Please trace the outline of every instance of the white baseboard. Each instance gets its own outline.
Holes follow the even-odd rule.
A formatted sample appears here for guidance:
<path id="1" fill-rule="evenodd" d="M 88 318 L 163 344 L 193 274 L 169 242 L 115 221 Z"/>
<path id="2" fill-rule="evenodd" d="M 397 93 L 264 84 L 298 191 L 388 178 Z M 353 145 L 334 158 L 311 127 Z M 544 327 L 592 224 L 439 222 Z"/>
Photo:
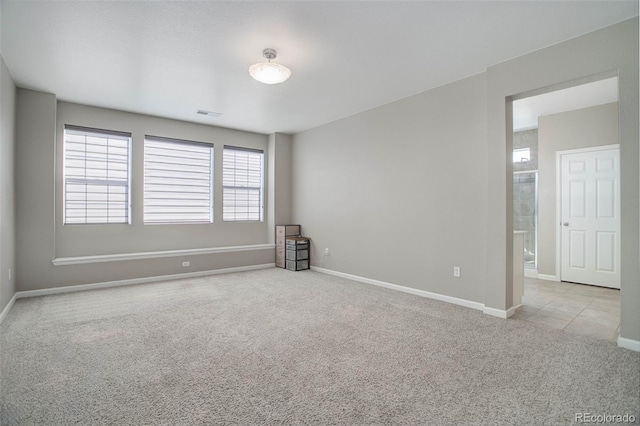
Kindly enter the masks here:
<path id="1" fill-rule="evenodd" d="M 430 292 L 380 281 L 372 279 L 336 271 L 318 267 L 311 266 L 311 270 L 348 279 L 408 293 L 441 301 L 483 311 L 483 313 L 500 318 L 506 319 L 512 316 L 520 305 L 512 307 L 506 310 L 501 310 L 494 308 L 487 307 L 481 303 Z"/>
<path id="2" fill-rule="evenodd" d="M 246 266 L 184 273 L 168 275 L 138 278 L 123 280 L 80 285 L 17 292 L 14 298 L 21 298 L 41 296 L 80 291 L 99 289 L 146 283 L 180 279 L 213 275 L 262 269 L 276 267 L 274 262 L 269 264 L 254 265 Z"/>
<path id="3" fill-rule="evenodd" d="M 483 311 L 485 314 L 504 319 L 510 318 L 515 312 L 515 310 L 521 305 L 519 305 L 515 307 L 512 307 L 506 310 L 502 310 L 484 306 Z"/>
<path id="4" fill-rule="evenodd" d="M 560 281 L 558 277 L 554 275 L 540 274 L 539 272 L 537 279 L 551 281 L 558 282 Z"/>
<path id="5" fill-rule="evenodd" d="M 311 266 L 312 270 L 319 272 L 344 278 L 364 283 L 386 288 L 424 297 L 437 300 L 462 306 L 478 310 L 484 310 L 484 304 L 454 297 L 412 288 L 389 283 L 381 281 L 331 270 L 319 267 Z"/>
<path id="6" fill-rule="evenodd" d="M 8 314 L 10 310 L 14 304 L 17 298 L 17 294 L 16 292 L 5 307 L 0 314 L 0 325 L 4 319 Z"/>
<path id="7" fill-rule="evenodd" d="M 617 342 L 619 347 L 625 348 L 633 351 L 640 352 L 640 341 L 626 338 L 619 336 Z"/>
<path id="8" fill-rule="evenodd" d="M 539 278 L 538 270 L 525 268 L 524 271 L 524 276 L 530 278 Z"/>

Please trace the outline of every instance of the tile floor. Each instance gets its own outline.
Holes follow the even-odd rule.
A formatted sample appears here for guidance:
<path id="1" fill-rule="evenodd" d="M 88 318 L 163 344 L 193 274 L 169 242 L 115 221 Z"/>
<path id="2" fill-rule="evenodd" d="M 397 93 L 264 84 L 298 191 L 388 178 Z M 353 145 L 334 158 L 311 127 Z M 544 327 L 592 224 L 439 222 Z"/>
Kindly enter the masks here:
<path id="1" fill-rule="evenodd" d="M 619 333 L 620 317 L 620 290 L 562 282 L 554 282 L 529 278 L 525 278 L 522 305 L 511 318 L 518 320 L 523 320 L 574 333 L 592 336 L 616 342 Z"/>

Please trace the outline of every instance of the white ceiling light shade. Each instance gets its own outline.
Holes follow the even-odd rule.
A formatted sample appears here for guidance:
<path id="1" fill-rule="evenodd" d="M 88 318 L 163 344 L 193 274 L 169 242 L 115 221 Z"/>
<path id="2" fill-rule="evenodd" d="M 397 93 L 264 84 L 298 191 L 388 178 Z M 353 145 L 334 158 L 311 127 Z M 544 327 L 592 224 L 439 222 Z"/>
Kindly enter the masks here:
<path id="1" fill-rule="evenodd" d="M 277 54 L 276 50 L 268 48 L 263 50 L 263 57 L 269 61 L 254 64 L 249 67 L 249 74 L 257 81 L 267 84 L 276 84 L 284 82 L 291 76 L 291 72 L 287 67 L 271 62 L 271 60 L 276 58 Z"/>

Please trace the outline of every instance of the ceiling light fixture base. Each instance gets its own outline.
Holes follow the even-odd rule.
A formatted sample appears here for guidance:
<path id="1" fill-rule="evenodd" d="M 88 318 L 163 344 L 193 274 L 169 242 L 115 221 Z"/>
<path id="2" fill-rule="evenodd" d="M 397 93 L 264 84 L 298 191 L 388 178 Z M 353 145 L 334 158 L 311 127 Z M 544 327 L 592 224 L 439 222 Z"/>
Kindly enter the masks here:
<path id="1" fill-rule="evenodd" d="M 263 57 L 269 61 L 270 61 L 276 58 L 277 56 L 277 51 L 274 49 L 269 48 L 265 48 L 263 51 Z"/>

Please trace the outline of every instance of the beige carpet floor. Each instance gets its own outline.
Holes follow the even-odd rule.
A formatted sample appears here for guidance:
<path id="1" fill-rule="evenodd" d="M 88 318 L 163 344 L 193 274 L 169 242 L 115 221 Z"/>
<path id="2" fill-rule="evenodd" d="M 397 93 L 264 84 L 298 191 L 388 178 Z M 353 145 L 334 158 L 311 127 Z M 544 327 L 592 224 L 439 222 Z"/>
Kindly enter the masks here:
<path id="1" fill-rule="evenodd" d="M 614 343 L 546 328 L 520 321 L 496 319 L 474 310 L 309 271 L 296 272 L 274 269 L 57 295 L 18 300 L 0 327 L 0 423 L 4 425 L 80 425 L 319 424 L 369 425 L 514 424 L 571 424 L 576 413 L 631 414 L 640 419 L 640 354 L 616 347 Z"/>

